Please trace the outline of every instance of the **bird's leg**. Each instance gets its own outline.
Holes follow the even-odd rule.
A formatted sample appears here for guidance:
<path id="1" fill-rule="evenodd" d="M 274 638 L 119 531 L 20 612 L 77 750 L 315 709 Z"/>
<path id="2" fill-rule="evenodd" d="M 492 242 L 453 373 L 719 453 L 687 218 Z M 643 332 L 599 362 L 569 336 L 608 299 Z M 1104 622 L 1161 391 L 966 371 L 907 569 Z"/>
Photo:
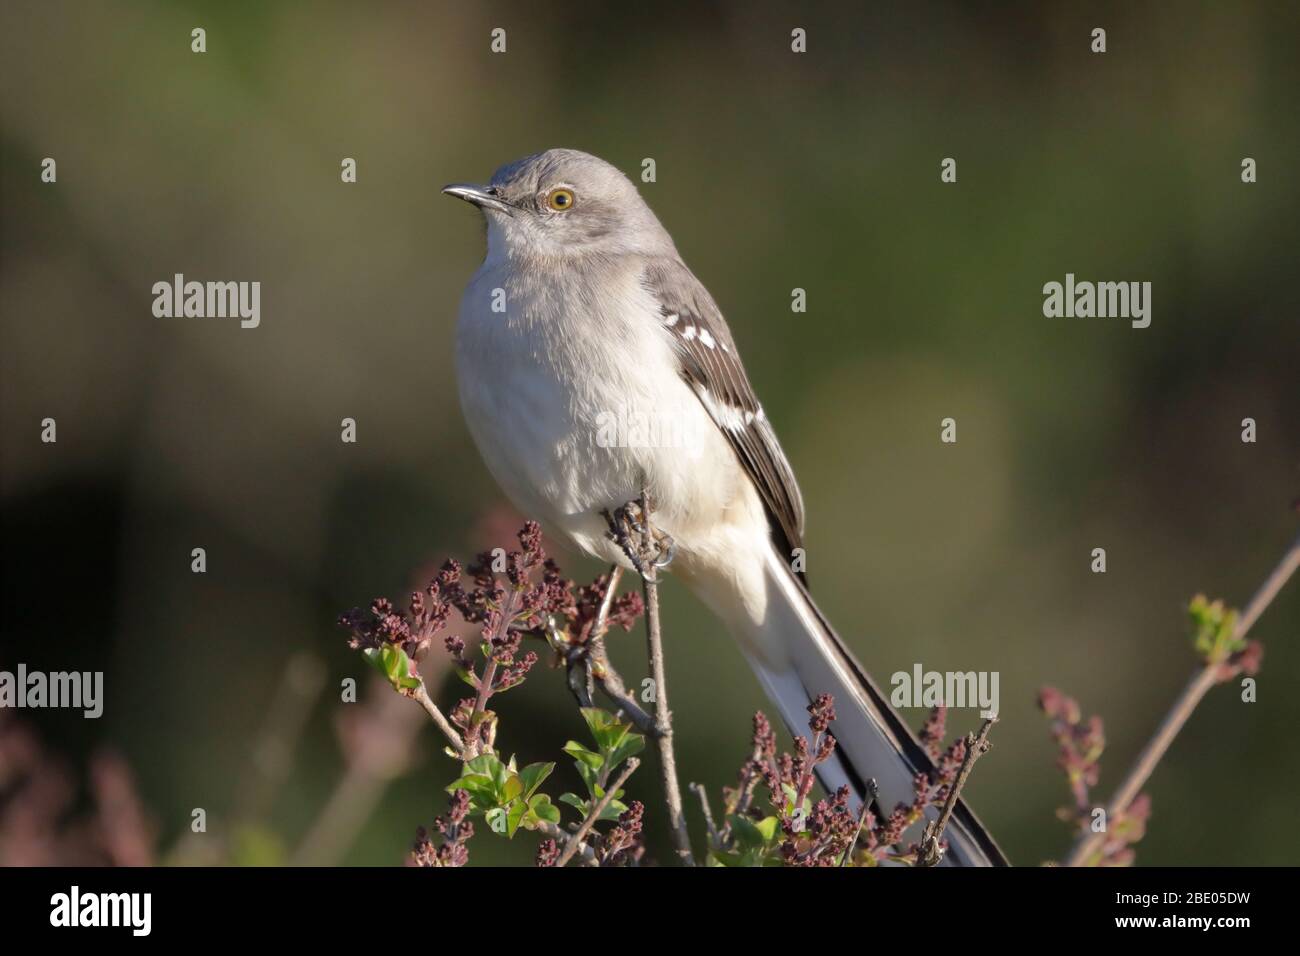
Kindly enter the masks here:
<path id="1" fill-rule="evenodd" d="M 577 649 L 566 658 L 567 676 L 567 682 L 580 707 L 592 707 L 594 688 L 594 677 L 589 655 L 585 649 Z"/>
<path id="2" fill-rule="evenodd" d="M 603 639 L 608 629 L 608 619 L 616 592 L 620 582 L 623 570 L 619 565 L 615 564 L 610 568 L 608 581 L 597 616 L 591 629 L 589 641 L 603 643 Z"/>
<path id="3" fill-rule="evenodd" d="M 593 685 L 593 677 L 586 646 L 574 640 L 568 632 L 560 629 L 553 618 L 547 624 L 546 637 L 557 657 L 566 666 L 566 681 L 580 707 L 588 707 L 592 705 Z"/>
<path id="4" fill-rule="evenodd" d="M 608 525 L 608 535 L 620 548 L 638 573 L 644 576 L 646 572 L 645 554 L 642 544 L 644 537 L 644 527 L 640 519 L 640 508 L 638 502 L 630 502 L 615 509 L 612 513 L 608 509 L 601 511 Z"/>
<path id="5" fill-rule="evenodd" d="M 620 675 L 609 660 L 606 650 L 604 638 L 608 630 L 608 619 L 623 571 L 619 565 L 612 565 L 608 584 L 588 641 L 587 667 L 597 685 L 637 727 L 646 733 L 657 734 L 658 730 L 653 717 L 642 709 L 627 690 Z"/>
<path id="6" fill-rule="evenodd" d="M 604 642 L 604 637 L 608 629 L 608 618 L 622 574 L 622 568 L 616 564 L 611 566 L 603 596 L 595 619 L 592 623 L 585 641 L 574 645 L 567 657 L 571 687 L 574 680 L 575 669 L 579 664 L 585 679 L 582 685 L 582 693 L 575 692 L 582 706 L 591 707 L 595 681 L 609 668 Z"/>
<path id="7" fill-rule="evenodd" d="M 644 577 L 648 571 L 665 570 L 671 563 L 675 555 L 675 542 L 671 535 L 654 526 L 649 519 L 650 504 L 648 494 L 639 499 L 631 501 L 616 509 L 612 514 L 607 510 L 602 512 L 609 527 L 609 535 L 620 547 L 638 573 Z"/>
<path id="8" fill-rule="evenodd" d="M 653 717 L 642 708 L 628 691 L 620 675 L 609 660 L 604 641 L 609 625 L 609 615 L 623 572 L 621 566 L 613 565 L 609 573 L 609 579 L 596 617 L 585 641 L 574 641 L 568 635 L 556 634 L 551 638 L 566 666 L 568 685 L 581 707 L 592 706 L 596 686 L 614 703 L 618 711 L 633 723 L 641 732 L 654 736 L 658 734 L 658 728 Z"/>

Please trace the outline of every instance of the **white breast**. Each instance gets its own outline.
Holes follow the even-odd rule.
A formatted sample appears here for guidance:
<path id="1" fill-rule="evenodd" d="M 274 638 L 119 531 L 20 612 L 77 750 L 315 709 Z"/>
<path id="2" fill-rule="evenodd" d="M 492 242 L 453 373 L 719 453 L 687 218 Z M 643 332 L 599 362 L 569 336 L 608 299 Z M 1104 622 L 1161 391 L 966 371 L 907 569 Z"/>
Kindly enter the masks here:
<path id="1" fill-rule="evenodd" d="M 460 396 L 467 423 L 491 472 L 520 510 L 564 533 L 586 551 L 609 560 L 611 553 L 600 512 L 633 500 L 646 482 L 656 500 L 656 521 L 687 550 L 706 546 L 705 533 L 720 522 L 763 523 L 761 505 L 728 443 L 682 378 L 654 299 L 641 285 L 635 267 L 613 270 L 604 281 L 574 269 L 548 269 L 546 279 L 509 269 L 504 261 L 490 256 L 466 290 L 458 322 L 457 363 Z M 505 313 L 492 311 L 493 291 L 505 290 Z"/>

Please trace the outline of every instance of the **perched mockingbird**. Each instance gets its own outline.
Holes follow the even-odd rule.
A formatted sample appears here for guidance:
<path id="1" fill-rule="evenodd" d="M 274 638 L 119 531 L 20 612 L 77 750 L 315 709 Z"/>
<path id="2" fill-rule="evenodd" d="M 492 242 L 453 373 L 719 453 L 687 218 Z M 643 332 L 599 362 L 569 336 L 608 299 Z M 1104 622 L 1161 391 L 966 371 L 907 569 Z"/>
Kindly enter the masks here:
<path id="1" fill-rule="evenodd" d="M 630 565 L 602 516 L 650 491 L 654 523 L 676 542 L 671 569 L 728 625 L 793 733 L 807 733 L 807 705 L 821 692 L 835 695 L 837 757 L 818 768 L 828 791 L 847 784 L 860 802 L 874 777 L 884 812 L 912 799 L 914 776 L 932 761 L 815 606 L 792 563 L 805 527 L 802 498 L 788 462 L 747 378 L 729 328 L 707 290 L 685 265 L 667 232 L 627 178 L 610 164 L 577 150 L 555 149 L 503 166 L 486 186 L 450 185 L 442 191 L 480 207 L 487 221 L 487 254 L 461 300 L 456 350 L 460 397 L 467 424 L 491 472 L 520 509 L 605 562 Z M 948 861 L 970 865 L 1005 863 L 998 847 L 963 803 L 947 827 Z M 657 425 L 631 435 L 601 427 L 614 419 Z"/>

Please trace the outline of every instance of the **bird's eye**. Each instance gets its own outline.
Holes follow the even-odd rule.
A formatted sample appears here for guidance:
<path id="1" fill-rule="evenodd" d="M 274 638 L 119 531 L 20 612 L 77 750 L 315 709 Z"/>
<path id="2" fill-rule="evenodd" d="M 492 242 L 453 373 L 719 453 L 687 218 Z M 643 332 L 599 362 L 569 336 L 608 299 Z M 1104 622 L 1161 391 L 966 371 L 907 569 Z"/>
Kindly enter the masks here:
<path id="1" fill-rule="evenodd" d="M 573 206 L 575 198 L 574 194 L 570 189 L 564 188 L 556 188 L 549 192 L 546 199 L 547 204 L 552 210 L 559 211 L 565 211 L 569 209 Z"/>

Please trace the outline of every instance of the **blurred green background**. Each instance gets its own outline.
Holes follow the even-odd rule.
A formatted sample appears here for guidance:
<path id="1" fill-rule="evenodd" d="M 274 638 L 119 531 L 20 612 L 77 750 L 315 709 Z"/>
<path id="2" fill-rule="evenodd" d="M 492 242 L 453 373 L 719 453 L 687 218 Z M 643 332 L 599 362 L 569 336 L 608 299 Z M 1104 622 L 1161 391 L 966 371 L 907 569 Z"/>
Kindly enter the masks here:
<path id="1" fill-rule="evenodd" d="M 5 2 L 0 19 L 3 203 L 0 482 L 3 510 L 3 667 L 105 670 L 106 712 L 98 722 L 55 711 L 18 715 L 62 772 L 68 816 L 96 804 L 82 768 L 107 751 L 131 768 L 156 859 L 400 863 L 417 826 L 442 811 L 454 769 L 415 707 L 363 682 L 361 705 L 338 703 L 340 680 L 365 673 L 333 619 L 383 593 L 399 598 L 444 557 L 503 544 L 516 522 L 471 445 L 457 409 L 450 348 L 458 295 L 484 252 L 477 213 L 438 194 L 444 182 L 485 179 L 498 164 L 555 145 L 590 150 L 635 176 L 645 156 L 657 160 L 657 182 L 640 187 L 729 321 L 809 502 L 809 570 L 818 600 L 877 678 L 911 668 L 1000 670 L 1003 720 L 968 795 L 1015 863 L 1062 856 L 1069 834 L 1053 813 L 1068 797 L 1034 699 L 1040 684 L 1057 684 L 1104 717 L 1110 742 L 1099 793 L 1108 794 L 1193 668 L 1182 608 L 1196 590 L 1244 604 L 1296 531 L 1289 503 L 1300 491 L 1297 174 L 1298 13 L 1295 4 L 807 5 Z M 1300 772 L 1300 588 L 1291 587 L 1257 626 L 1267 650 L 1257 704 L 1220 688 L 1195 716 L 1152 782 L 1153 816 L 1140 864 L 1294 864 Z M 746 755 L 751 712 L 767 705 L 736 648 L 683 588 L 666 591 L 669 678 L 683 777 L 719 794 Z M 543 670 L 500 701 L 505 749 L 525 760 L 559 759 L 555 791 L 577 785 L 560 745 L 584 729 L 558 673 Z M 151 285 L 174 275 L 262 281 L 262 325 L 153 317 Z M 1043 318 L 1041 286 L 1069 272 L 1083 279 L 1152 281 L 1154 322 Z M 474 863 L 531 862 L 536 840 L 480 834 L 470 846 Z M 632 782 L 651 810 L 651 856 L 668 857 L 653 760 Z M 624 674 L 640 675 L 641 636 L 613 640 Z M 561 553 L 570 575 L 588 579 L 598 567 Z M 958 444 L 939 443 L 939 420 L 958 420 Z M 1089 572 L 1091 548 L 1107 548 L 1109 573 Z M 1109 53 L 1089 52 L 1092 27 L 1107 28 Z M 808 314 L 790 313 L 791 288 L 808 290 Z M 491 28 L 507 29 L 508 53 L 489 53 Z M 191 548 L 207 548 L 208 573 L 190 573 Z M 341 418 L 357 419 L 357 444 L 339 442 Z M 188 835 L 196 807 L 208 812 L 207 836 Z M 957 159 L 958 183 L 940 184 L 939 162 Z M 40 183 L 42 158 L 57 159 L 58 184 Z M 808 53 L 789 52 L 794 26 L 808 30 Z M 1259 183 L 1240 182 L 1244 156 L 1258 160 Z M 340 183 L 342 158 L 357 159 L 359 182 Z M 39 441 L 44 417 L 58 420 L 58 444 Z M 209 52 L 190 52 L 190 29 L 202 26 Z M 1258 421 L 1258 443 L 1239 441 L 1246 416 Z M 953 731 L 976 725 L 970 711 L 949 716 Z"/>

